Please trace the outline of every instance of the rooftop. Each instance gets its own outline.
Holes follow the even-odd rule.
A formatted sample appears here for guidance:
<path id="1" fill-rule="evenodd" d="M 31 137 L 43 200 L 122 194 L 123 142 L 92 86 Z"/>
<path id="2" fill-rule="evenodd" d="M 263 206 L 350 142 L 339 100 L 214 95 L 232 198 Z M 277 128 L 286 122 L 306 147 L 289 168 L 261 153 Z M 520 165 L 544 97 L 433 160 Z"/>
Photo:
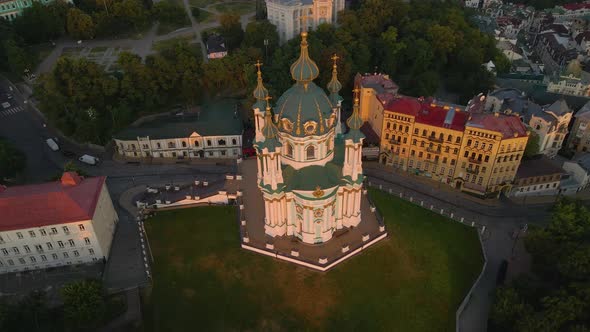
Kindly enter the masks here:
<path id="1" fill-rule="evenodd" d="M 399 88 L 397 84 L 391 80 L 389 76 L 384 74 L 378 73 L 372 74 L 363 74 L 365 75 L 358 74 L 355 78 L 355 84 L 359 84 L 365 88 L 370 88 L 375 90 L 378 99 L 382 102 L 386 103 L 397 96 Z"/>
<path id="2" fill-rule="evenodd" d="M 533 177 L 549 175 L 560 174 L 564 173 L 564 171 L 545 156 L 540 157 L 542 158 L 535 159 L 523 160 L 520 165 L 517 172 L 516 177 L 517 179 Z"/>
<path id="3" fill-rule="evenodd" d="M 9 187 L 0 193 L 0 231 L 6 231 L 83 221 L 92 219 L 106 177 L 83 178 L 74 173 L 65 172 L 59 181 L 40 184 Z"/>
<path id="4" fill-rule="evenodd" d="M 131 140 L 140 137 L 150 137 L 150 139 L 164 139 L 184 137 L 188 137 L 195 133 L 201 136 L 232 135 L 241 135 L 243 131 L 243 126 L 242 121 L 236 111 L 238 106 L 237 101 L 229 99 L 202 106 L 202 110 L 195 114 L 163 116 L 137 126 L 131 126 L 114 135 L 114 139 Z"/>
<path id="5" fill-rule="evenodd" d="M 527 136 L 527 129 L 517 116 L 494 113 L 476 113 L 471 115 L 469 120 L 466 124 L 466 126 L 488 130 L 501 133 L 504 139 Z"/>
<path id="6" fill-rule="evenodd" d="M 208 37 L 206 45 L 208 54 L 222 52 L 226 52 L 227 50 L 225 44 L 224 38 L 220 35 L 216 34 L 213 34 Z"/>
<path id="7" fill-rule="evenodd" d="M 408 97 L 404 96 L 390 101 L 385 107 L 389 111 L 406 114 L 415 117 L 415 122 L 435 126 L 449 128 L 453 130 L 463 131 L 467 118 L 467 114 L 461 110 L 466 107 L 462 106 L 442 103 L 435 101 L 431 98 L 425 99 Z"/>

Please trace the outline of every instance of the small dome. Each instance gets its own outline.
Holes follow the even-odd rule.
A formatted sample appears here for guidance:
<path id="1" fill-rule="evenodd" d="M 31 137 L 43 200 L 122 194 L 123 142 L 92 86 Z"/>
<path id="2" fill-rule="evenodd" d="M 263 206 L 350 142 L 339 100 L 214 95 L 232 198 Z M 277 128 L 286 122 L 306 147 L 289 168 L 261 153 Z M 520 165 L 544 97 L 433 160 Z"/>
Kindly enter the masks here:
<path id="1" fill-rule="evenodd" d="M 253 90 L 253 95 L 257 100 L 262 101 L 260 100 L 265 100 L 268 95 L 268 90 L 264 87 L 262 78 L 262 74 L 260 68 L 262 65 L 259 60 L 255 65 L 257 68 L 257 85 L 254 91 Z"/>
<path id="2" fill-rule="evenodd" d="M 291 65 L 290 70 L 293 79 L 299 82 L 310 82 L 317 78 L 319 74 L 319 70 L 316 64 L 309 56 L 308 51 L 307 34 L 308 33 L 304 32 L 300 34 L 302 38 L 301 45 L 301 49 L 300 56 L 296 62 Z"/>
<path id="3" fill-rule="evenodd" d="M 311 134 L 308 130 L 307 135 L 322 135 L 329 129 L 324 121 L 330 118 L 332 111 L 332 106 L 330 101 L 324 91 L 314 83 L 304 84 L 297 83 L 285 92 L 279 99 L 275 108 L 278 113 L 281 120 L 286 118 L 293 124 L 293 128 L 287 128 L 283 125 L 280 127 L 282 131 L 294 136 L 306 136 L 306 132 L 304 124 L 311 122 L 316 122 L 315 128 Z M 278 123 L 282 124 L 282 120 Z"/>

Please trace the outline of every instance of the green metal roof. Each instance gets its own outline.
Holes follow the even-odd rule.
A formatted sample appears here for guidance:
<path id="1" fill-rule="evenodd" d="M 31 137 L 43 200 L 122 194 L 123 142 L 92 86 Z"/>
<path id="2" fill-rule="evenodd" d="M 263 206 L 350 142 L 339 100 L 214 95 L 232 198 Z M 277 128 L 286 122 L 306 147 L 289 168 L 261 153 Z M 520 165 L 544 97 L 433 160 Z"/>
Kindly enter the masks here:
<path id="1" fill-rule="evenodd" d="M 184 137 L 189 137 L 194 131 L 202 136 L 231 135 L 241 135 L 243 132 L 243 126 L 241 118 L 235 113 L 237 102 L 236 100 L 229 99 L 212 103 L 202 106 L 199 115 L 169 116 L 163 116 L 135 127 L 131 126 L 114 135 L 112 138 L 126 140 L 137 139 L 137 137 L 150 137 L 150 139 L 164 139 Z"/>
<path id="2" fill-rule="evenodd" d="M 287 166 L 282 170 L 283 178 L 288 190 L 315 190 L 317 186 L 323 189 L 329 188 L 343 184 L 342 177 L 342 167 L 330 162 L 323 166 L 315 165 L 302 168 L 303 169 L 295 170 L 291 166 Z"/>
<path id="3" fill-rule="evenodd" d="M 324 120 L 329 118 L 332 112 L 332 106 L 331 102 L 324 91 L 313 82 L 307 83 L 296 83 L 280 97 L 274 111 L 279 113 L 279 118 L 287 118 L 295 125 L 290 135 L 304 137 L 305 133 L 303 126 L 307 121 L 314 121 L 318 123 L 317 133 L 322 134 L 321 129 L 322 123 L 325 127 Z M 326 133 L 328 128 L 324 128 Z"/>

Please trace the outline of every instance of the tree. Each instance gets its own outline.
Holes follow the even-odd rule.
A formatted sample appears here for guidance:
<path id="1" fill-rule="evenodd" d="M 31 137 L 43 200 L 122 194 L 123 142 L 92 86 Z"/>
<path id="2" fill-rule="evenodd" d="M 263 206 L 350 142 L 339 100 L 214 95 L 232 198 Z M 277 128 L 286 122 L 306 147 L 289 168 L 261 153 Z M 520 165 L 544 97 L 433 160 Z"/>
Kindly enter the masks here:
<path id="1" fill-rule="evenodd" d="M 119 2 L 115 2 L 113 11 L 116 18 L 123 26 L 128 28 L 132 27 L 136 30 L 146 25 L 148 16 L 145 8 L 143 4 L 138 0 L 124 0 Z"/>
<path id="2" fill-rule="evenodd" d="M 244 32 L 241 27 L 240 16 L 234 14 L 228 13 L 230 14 L 222 14 L 219 19 L 221 27 L 220 29 L 221 35 L 225 38 L 226 46 L 230 51 L 235 49 L 239 47 L 244 37 Z"/>
<path id="3" fill-rule="evenodd" d="M 526 158 L 530 158 L 538 154 L 539 153 L 540 145 L 540 139 L 538 134 L 534 131 L 530 129 L 529 130 L 530 134 L 525 148 L 524 155 L 522 155 Z"/>
<path id="4" fill-rule="evenodd" d="M 38 1 L 33 1 L 31 6 L 23 10 L 22 14 L 12 21 L 16 34 L 20 36 L 28 44 L 34 44 L 58 38 L 64 33 L 66 18 L 69 6 L 66 2 L 60 1 L 55 1 L 51 3 L 45 4 Z"/>
<path id="5" fill-rule="evenodd" d="M 105 302 L 102 293 L 102 287 L 98 281 L 87 280 L 75 282 L 65 285 L 60 291 L 64 304 L 64 312 L 66 324 L 75 328 L 95 328 L 105 315 Z"/>
<path id="6" fill-rule="evenodd" d="M 187 18 L 184 8 L 181 7 L 170 1 L 158 1 L 152 8 L 152 13 L 156 19 L 162 23 L 166 23 L 170 24 L 175 23 L 181 23 L 185 22 Z"/>
<path id="7" fill-rule="evenodd" d="M 26 164 L 26 158 L 24 154 L 19 150 L 14 147 L 11 143 L 3 139 L 0 139 L 0 181 L 6 178 L 10 178 L 14 177 L 25 168 Z"/>
<path id="8" fill-rule="evenodd" d="M 272 56 L 273 52 L 278 48 L 279 44 L 279 37 L 276 26 L 272 24 L 266 20 L 261 21 L 251 22 L 246 26 L 246 30 L 244 34 L 243 45 L 246 47 L 253 47 L 257 48 L 261 50 L 268 51 L 268 56 Z M 265 40 L 268 40 L 267 44 L 265 46 Z"/>
<path id="9" fill-rule="evenodd" d="M 14 40 L 9 39 L 2 42 L 3 49 L 6 56 L 7 62 L 7 69 L 16 74 L 21 76 L 25 70 L 29 68 L 33 68 L 34 64 L 33 58 L 31 54 L 25 49 L 17 44 Z"/>
<path id="10" fill-rule="evenodd" d="M 69 34 L 75 38 L 84 39 L 89 39 L 94 37 L 95 27 L 91 16 L 76 8 L 72 8 L 68 11 L 67 18 L 67 29 Z"/>

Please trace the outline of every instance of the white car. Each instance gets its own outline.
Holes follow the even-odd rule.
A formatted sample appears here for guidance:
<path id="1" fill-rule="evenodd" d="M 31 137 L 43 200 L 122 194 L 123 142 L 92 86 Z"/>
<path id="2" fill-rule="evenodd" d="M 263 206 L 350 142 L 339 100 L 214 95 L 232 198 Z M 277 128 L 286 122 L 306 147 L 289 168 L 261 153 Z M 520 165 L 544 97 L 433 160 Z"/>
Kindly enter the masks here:
<path id="1" fill-rule="evenodd" d="M 99 158 L 89 155 L 85 154 L 79 158 L 79 161 L 90 165 L 96 165 L 100 162 Z"/>
<path id="2" fill-rule="evenodd" d="M 54 139 L 50 138 L 46 140 L 47 145 L 51 148 L 52 151 L 58 151 L 59 149 L 59 147 L 57 143 Z"/>

